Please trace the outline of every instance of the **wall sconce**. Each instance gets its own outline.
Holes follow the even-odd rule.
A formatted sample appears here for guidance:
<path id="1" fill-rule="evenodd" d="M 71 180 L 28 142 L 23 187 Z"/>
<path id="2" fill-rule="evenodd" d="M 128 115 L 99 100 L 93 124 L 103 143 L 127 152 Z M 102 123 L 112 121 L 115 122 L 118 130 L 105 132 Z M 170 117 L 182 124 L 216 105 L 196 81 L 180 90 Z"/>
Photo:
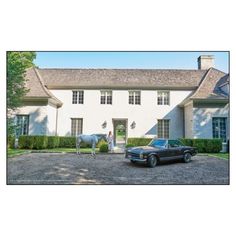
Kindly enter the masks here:
<path id="1" fill-rule="evenodd" d="M 135 121 L 133 121 L 130 127 L 132 128 L 130 129 L 133 129 L 137 126 L 136 125 Z"/>
<path id="2" fill-rule="evenodd" d="M 106 128 L 107 126 L 107 122 L 105 120 L 102 125 L 102 128 Z"/>

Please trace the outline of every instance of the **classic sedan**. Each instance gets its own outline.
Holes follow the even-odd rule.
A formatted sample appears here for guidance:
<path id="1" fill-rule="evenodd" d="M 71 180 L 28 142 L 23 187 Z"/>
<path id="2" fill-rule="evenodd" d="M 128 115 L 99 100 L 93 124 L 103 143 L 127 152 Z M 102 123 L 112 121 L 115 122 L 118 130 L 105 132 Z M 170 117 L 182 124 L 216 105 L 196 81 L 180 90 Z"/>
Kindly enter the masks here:
<path id="1" fill-rule="evenodd" d="M 188 146 L 184 146 L 179 140 L 159 139 L 153 139 L 147 146 L 135 147 L 126 149 L 125 158 L 129 159 L 132 163 L 141 162 L 148 163 L 146 164 L 150 167 L 154 167 L 160 162 L 158 161 L 176 159 L 181 159 L 186 163 L 190 162 L 191 161 L 191 157 L 197 154 L 197 149 L 193 147 Z"/>

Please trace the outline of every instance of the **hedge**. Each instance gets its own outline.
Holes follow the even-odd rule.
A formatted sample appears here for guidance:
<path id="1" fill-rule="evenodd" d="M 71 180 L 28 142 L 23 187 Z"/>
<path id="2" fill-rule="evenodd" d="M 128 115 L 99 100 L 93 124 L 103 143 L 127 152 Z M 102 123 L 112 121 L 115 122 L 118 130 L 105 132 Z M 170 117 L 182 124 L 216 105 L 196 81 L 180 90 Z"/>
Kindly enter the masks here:
<path id="1" fill-rule="evenodd" d="M 76 148 L 76 139 L 75 137 L 53 136 L 46 136 L 40 135 L 42 136 L 36 135 L 38 136 L 30 135 L 23 135 L 19 137 L 18 143 L 18 147 L 21 149 L 44 149 L 62 148 Z M 88 144 L 81 143 L 80 147 L 83 148 L 89 148 L 92 146 Z"/>
<path id="2" fill-rule="evenodd" d="M 46 149 L 48 145 L 48 137 L 46 136 L 32 136 L 22 135 L 24 136 L 20 136 L 18 141 L 18 145 L 20 149 Z"/>
<path id="3" fill-rule="evenodd" d="M 151 142 L 152 138 L 128 138 L 127 145 L 141 146 L 145 146 L 149 144 Z"/>
<path id="4" fill-rule="evenodd" d="M 217 153 L 221 151 L 222 149 L 222 140 L 220 139 L 179 139 L 183 144 L 187 146 L 191 146 L 196 147 L 199 153 Z"/>

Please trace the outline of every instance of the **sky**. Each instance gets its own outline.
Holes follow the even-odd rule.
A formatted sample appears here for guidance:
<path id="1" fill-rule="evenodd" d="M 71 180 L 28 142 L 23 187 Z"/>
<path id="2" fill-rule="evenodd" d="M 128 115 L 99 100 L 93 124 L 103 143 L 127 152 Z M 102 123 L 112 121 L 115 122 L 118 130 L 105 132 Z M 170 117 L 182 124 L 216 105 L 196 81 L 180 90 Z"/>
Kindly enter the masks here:
<path id="1" fill-rule="evenodd" d="M 215 68 L 228 73 L 228 52 L 217 52 L 211 51 L 205 52 L 200 52 L 37 52 L 37 57 L 35 61 L 36 66 L 40 68 L 127 68 L 134 69 L 132 68 L 155 69 L 197 69 L 197 58 L 201 55 L 213 55 L 215 58 Z"/>

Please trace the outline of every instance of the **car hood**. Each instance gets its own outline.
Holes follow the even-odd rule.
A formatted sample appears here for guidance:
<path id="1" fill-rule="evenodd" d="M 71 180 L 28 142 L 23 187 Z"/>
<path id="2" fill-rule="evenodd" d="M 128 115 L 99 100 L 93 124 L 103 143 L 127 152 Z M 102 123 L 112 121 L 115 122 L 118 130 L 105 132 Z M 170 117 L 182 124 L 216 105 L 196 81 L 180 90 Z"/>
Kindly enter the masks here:
<path id="1" fill-rule="evenodd" d="M 143 153 L 151 151 L 161 149 L 159 148 L 158 148 L 154 147 L 156 148 L 149 146 L 139 146 L 141 147 L 136 147 L 130 148 L 129 147 L 128 152 L 137 153 Z"/>

